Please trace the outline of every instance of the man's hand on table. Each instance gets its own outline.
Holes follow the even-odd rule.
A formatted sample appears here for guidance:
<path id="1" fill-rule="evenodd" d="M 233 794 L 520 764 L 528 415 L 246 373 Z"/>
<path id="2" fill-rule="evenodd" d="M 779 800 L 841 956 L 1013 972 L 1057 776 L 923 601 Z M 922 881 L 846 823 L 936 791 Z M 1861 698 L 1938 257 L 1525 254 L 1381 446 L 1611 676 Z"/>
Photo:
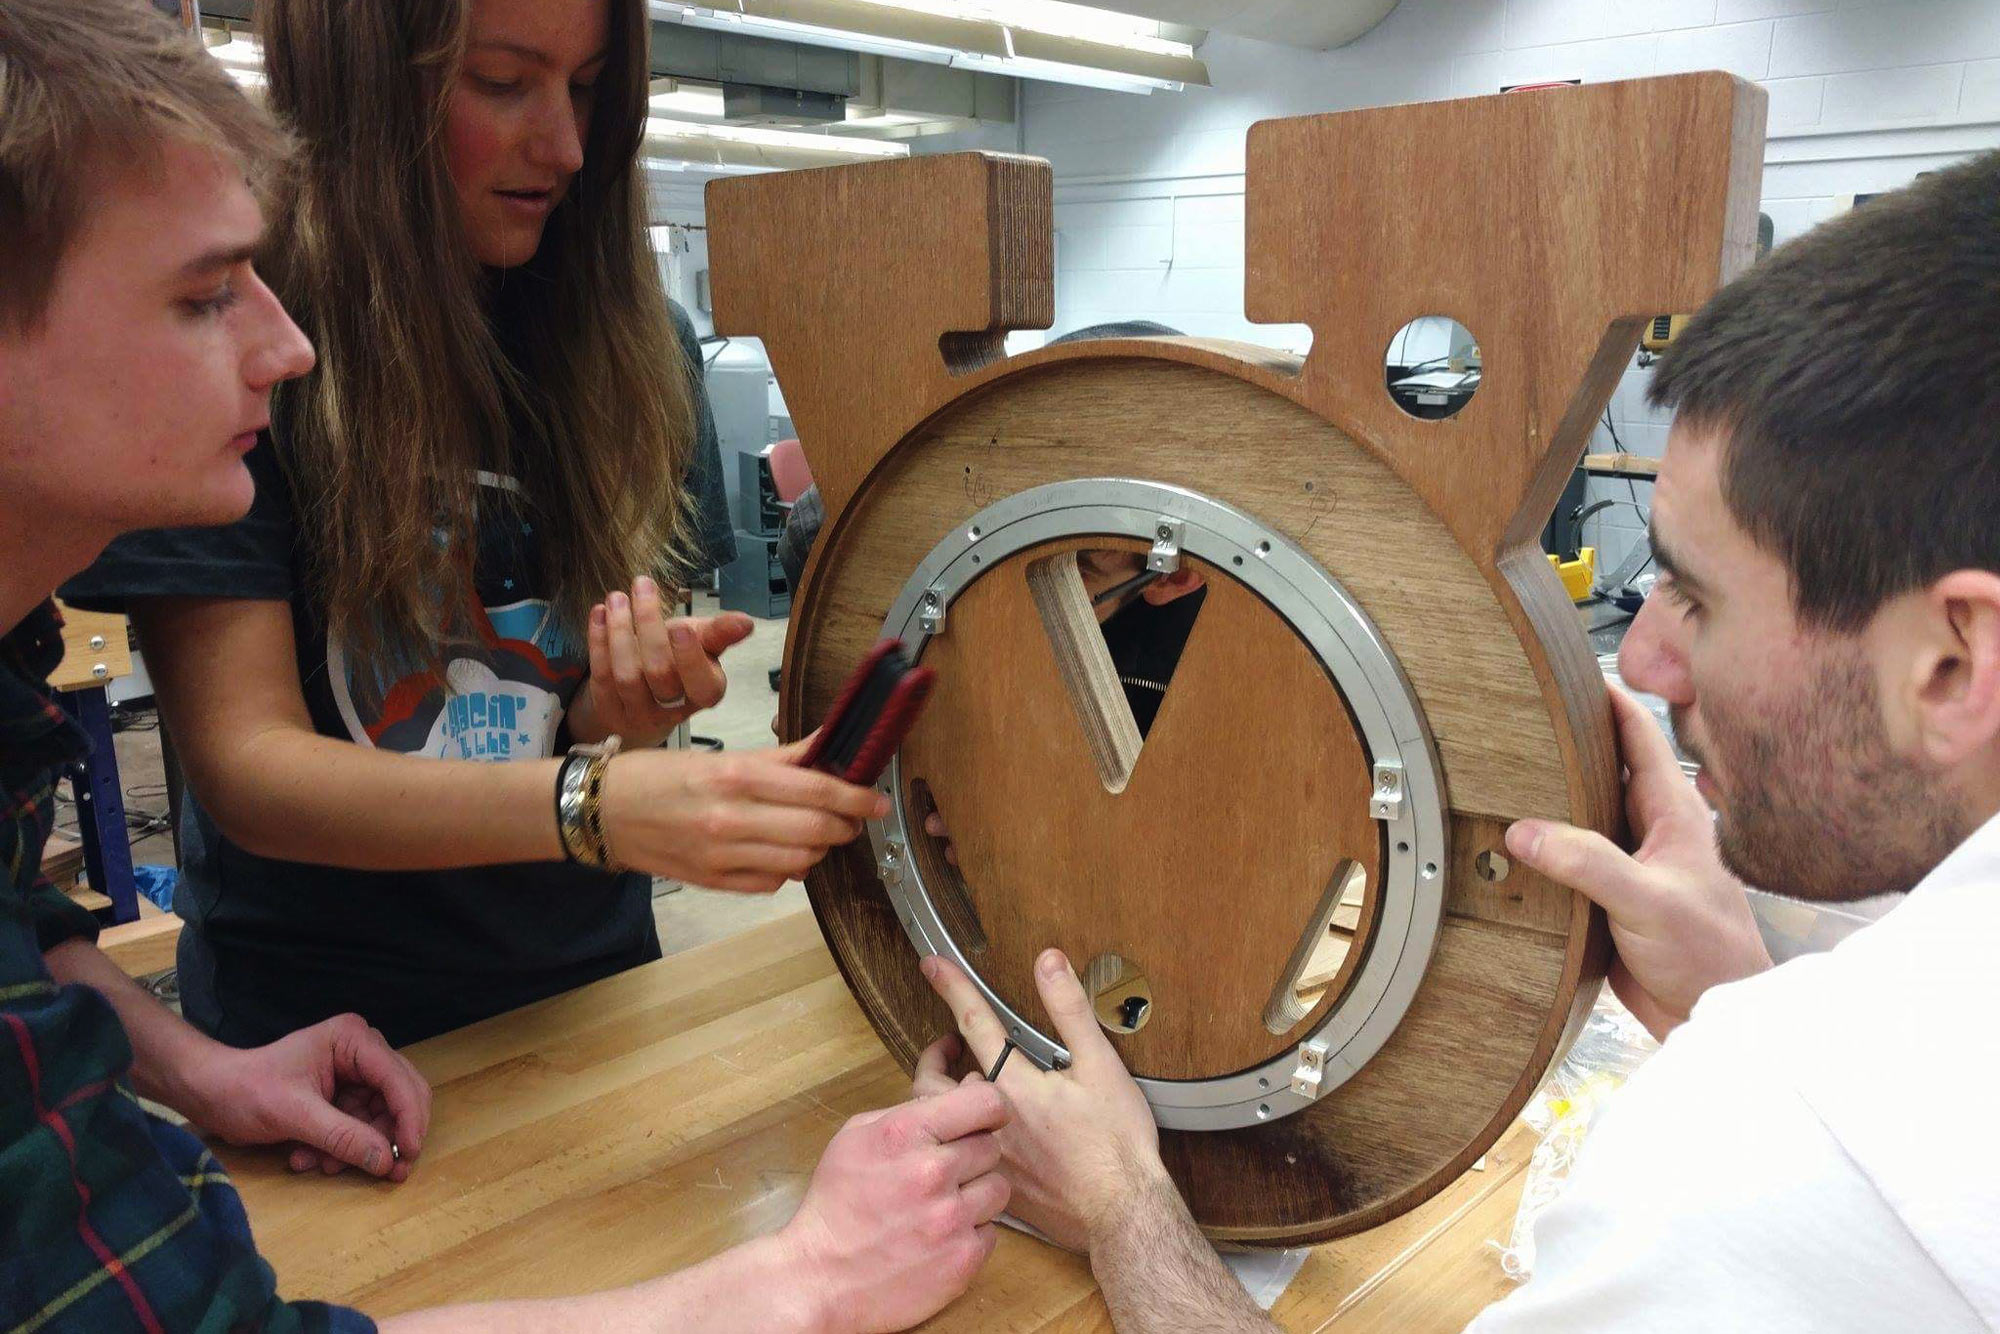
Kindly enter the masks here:
<path id="1" fill-rule="evenodd" d="M 800 1210 L 775 1239 L 786 1255 L 789 1280 L 809 1289 L 822 1316 L 813 1327 L 856 1333 L 905 1329 L 929 1317 L 964 1292 L 996 1244 L 993 1219 L 1008 1206 L 1009 1184 L 996 1170 L 1002 1155 L 994 1134 L 1009 1121 L 1006 1101 L 990 1087 L 969 1085 L 948 1093 L 853 1117 L 834 1137 L 820 1161 Z"/>
<path id="2" fill-rule="evenodd" d="M 1664 1039 L 1709 987 L 1747 977 L 1772 966 L 1742 884 L 1721 863 L 1710 809 L 1684 774 L 1668 740 L 1653 717 L 1627 693 L 1614 687 L 1610 695 L 1627 777 L 1624 787 L 1628 822 L 1640 846 L 1629 856 L 1601 834 L 1554 822 L 1527 819 L 1510 826 L 1505 841 L 1510 854 L 1533 869 L 1590 897 L 1606 910 L 1617 955 L 1609 974 L 1614 993 L 1657 1038 Z"/>
<path id="3" fill-rule="evenodd" d="M 234 1145 L 296 1142 L 288 1161 L 293 1171 L 321 1170 L 331 1176 L 350 1165 L 395 1182 L 405 1181 L 422 1148 L 430 1117 L 432 1092 L 422 1075 L 360 1016 L 349 1013 L 303 1029 L 264 1047 L 242 1050 L 216 1043 L 204 1045 L 194 1067 L 180 1073 L 188 1092 L 174 1104 L 202 1129 Z"/>

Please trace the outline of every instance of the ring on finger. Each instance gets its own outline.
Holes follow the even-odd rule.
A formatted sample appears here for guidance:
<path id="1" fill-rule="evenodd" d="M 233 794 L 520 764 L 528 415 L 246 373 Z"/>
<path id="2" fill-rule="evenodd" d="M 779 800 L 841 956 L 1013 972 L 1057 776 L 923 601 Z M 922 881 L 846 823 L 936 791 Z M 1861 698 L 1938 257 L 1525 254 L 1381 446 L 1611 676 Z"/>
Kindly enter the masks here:
<path id="1" fill-rule="evenodd" d="M 656 694 L 649 692 L 655 706 L 664 711 L 670 711 L 684 707 L 688 701 L 684 692 L 675 696 L 671 699 L 662 699 Z"/>

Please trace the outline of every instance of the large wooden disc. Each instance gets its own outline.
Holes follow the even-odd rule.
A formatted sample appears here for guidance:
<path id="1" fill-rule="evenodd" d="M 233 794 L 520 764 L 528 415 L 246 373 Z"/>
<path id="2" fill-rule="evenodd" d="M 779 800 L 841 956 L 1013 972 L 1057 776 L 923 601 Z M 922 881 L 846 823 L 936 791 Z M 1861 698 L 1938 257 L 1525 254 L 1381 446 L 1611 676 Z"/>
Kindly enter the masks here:
<path id="1" fill-rule="evenodd" d="M 1695 308 L 1753 255 L 1765 95 L 1729 75 L 1699 74 L 1261 122 L 1245 142 L 1245 315 L 1311 329 L 1309 356 L 1185 338 L 1082 343 L 1006 357 L 1004 332 L 1053 324 L 1052 172 L 1044 162 L 1002 154 L 948 154 L 711 183 L 707 193 L 716 331 L 763 338 L 830 516 L 793 605 L 780 724 L 794 738 L 819 721 L 921 560 L 989 504 L 1042 484 L 1106 476 L 1176 485 L 1234 507 L 1307 552 L 1359 605 L 1410 682 L 1447 798 L 1443 920 L 1423 978 L 1394 1032 L 1353 1075 L 1298 1113 L 1235 1130 L 1163 1133 L 1163 1153 L 1197 1219 L 1217 1237 L 1268 1242 L 1318 1240 L 1378 1223 L 1437 1192 L 1499 1137 L 1589 1005 L 1609 947 L 1590 905 L 1522 868 L 1482 877 L 1509 821 L 1532 815 L 1620 835 L 1616 748 L 1602 680 L 1573 610 L 1534 541 L 1649 319 Z M 1273 960 L 1322 897 L 1330 864 L 1381 865 L 1351 807 L 1362 759 L 1337 685 L 1308 669 L 1293 635 L 1222 572 L 1147 745 L 1096 731 L 1075 705 L 1075 663 L 1050 676 L 1050 637 L 1025 624 L 1019 572 L 997 568 L 969 586 L 929 655 L 949 679 L 908 753 L 908 798 L 940 801 L 969 871 L 959 902 L 937 904 L 956 939 L 985 935 L 977 965 L 1031 1019 L 1024 961 L 1043 944 L 1130 952 L 1156 985 L 1161 1012 L 1120 1047 L 1141 1071 L 1210 1074 L 1290 1041 L 1254 1023 Z M 883 1040 L 906 1063 L 953 1024 L 929 990 L 866 846 L 838 849 L 807 881 L 829 947 Z M 1384 391 L 1384 351 L 1413 318 L 1455 317 L 1483 349 L 1478 394 L 1450 419 L 1413 418 Z"/>
<path id="2" fill-rule="evenodd" d="M 922 557 L 987 504 L 1038 484 L 1091 476 L 1135 477 L 1189 488 L 1236 507 L 1296 540 L 1363 605 L 1411 680 L 1435 737 L 1452 808 L 1446 920 L 1426 978 L 1404 1022 L 1362 1071 L 1305 1111 L 1245 1130 L 1165 1133 L 1163 1150 L 1199 1221 L 1218 1236 L 1275 1243 L 1335 1236 L 1409 1207 L 1457 1174 L 1502 1128 L 1545 1068 L 1595 969 L 1587 903 L 1520 867 L 1496 885 L 1472 871 L 1514 816 L 1566 813 L 1566 775 L 1535 671 L 1491 587 L 1412 492 L 1354 438 L 1217 357 L 1167 344 L 1153 358 L 1085 348 L 1039 353 L 946 410 L 893 450 L 818 545 L 794 626 L 784 704 L 788 732 L 824 714 L 846 670 L 880 634 L 891 604 Z M 1126 792 L 1108 794 L 1090 763 L 1019 567 L 1004 563 L 966 588 L 925 658 L 942 672 L 936 703 L 905 751 L 905 771 L 929 782 L 962 855 L 973 913 L 988 942 L 974 962 L 1003 995 L 1037 1021 L 1026 961 L 1051 943 L 1069 948 L 1080 967 L 1094 949 L 1130 950 L 1163 995 L 1157 1023 L 1119 1041 L 1141 1072 L 1195 1078 L 1238 1070 L 1286 1045 L 1256 1022 L 1277 970 L 1342 856 L 1380 864 L 1365 827 L 1365 765 L 1341 696 L 1289 629 L 1241 585 L 1220 572 Z M 952 1023 L 929 989 L 864 845 L 839 850 L 807 879 L 810 897 L 849 982 L 889 1046 L 908 1062 Z M 1197 1016 L 1170 1016 L 1183 985 L 1209 1000 Z M 1184 818 L 1187 838 L 1160 822 Z"/>

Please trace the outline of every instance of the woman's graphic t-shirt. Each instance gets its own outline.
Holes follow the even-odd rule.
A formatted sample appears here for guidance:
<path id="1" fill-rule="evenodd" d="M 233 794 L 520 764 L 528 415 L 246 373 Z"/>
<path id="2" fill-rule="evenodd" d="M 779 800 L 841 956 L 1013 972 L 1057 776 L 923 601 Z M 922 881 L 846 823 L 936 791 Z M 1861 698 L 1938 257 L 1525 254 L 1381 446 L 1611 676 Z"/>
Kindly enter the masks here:
<path id="1" fill-rule="evenodd" d="M 182 809 L 182 873 L 175 909 L 187 922 L 179 951 L 184 1012 L 197 1026 L 237 1046 L 263 1043 L 342 1011 L 360 1011 L 398 1045 L 527 1003 L 659 956 L 647 878 L 546 863 L 420 872 L 366 872 L 280 861 L 251 854 L 223 837 L 191 788 Z M 554 625 L 542 577 L 534 502 L 510 477 L 482 473 L 474 606 L 464 610 L 467 632 L 442 669 L 354 662 L 326 629 L 304 577 L 310 548 L 268 437 L 248 456 L 258 495 L 249 516 L 224 528 L 160 530 L 123 537 L 63 592 L 79 607 L 122 609 L 134 598 L 178 596 L 284 600 L 292 610 L 304 697 L 320 735 L 431 759 L 498 763 L 552 755 L 566 706 L 586 675 L 581 646 Z"/>

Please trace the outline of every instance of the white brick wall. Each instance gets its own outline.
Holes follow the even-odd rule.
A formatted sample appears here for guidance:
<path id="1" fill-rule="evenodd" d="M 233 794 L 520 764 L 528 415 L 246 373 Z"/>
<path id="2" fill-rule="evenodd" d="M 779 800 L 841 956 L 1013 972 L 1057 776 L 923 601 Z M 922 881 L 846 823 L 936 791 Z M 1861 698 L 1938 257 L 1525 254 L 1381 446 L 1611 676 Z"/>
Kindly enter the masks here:
<path id="1" fill-rule="evenodd" d="M 1305 350 L 1310 332 L 1297 326 L 1250 326 L 1242 314 L 1242 179 L 1245 131 L 1267 117 L 1496 92 L 1502 84 L 1578 76 L 1590 82 L 1718 67 L 1764 83 L 1771 97 L 1764 207 L 1781 242 L 1846 208 L 1853 194 L 1895 188 L 1923 172 L 2000 143 L 2000 0 L 1405 0 L 1378 28 L 1346 47 L 1320 54 L 1217 35 L 1203 48 L 1215 87 L 1141 98 L 1040 84 L 1025 86 L 1021 148 L 1053 162 L 1057 179 L 1057 320 L 1052 334 L 1108 319 L 1149 318 L 1198 334 Z M 1608 409 L 1625 448 L 1645 455 L 1663 450 L 1667 421 L 1644 405 L 1645 372 L 1632 370 Z M 1623 505 L 1592 518 L 1590 536 L 1614 564 L 1642 522 Z M 1621 481 L 1592 484 L 1592 498 L 1629 498 L 1635 489 Z M 1592 449 L 1611 449 L 1610 433 L 1601 427 Z M 1044 336 L 1024 333 L 1012 346 L 1035 346 Z"/>

